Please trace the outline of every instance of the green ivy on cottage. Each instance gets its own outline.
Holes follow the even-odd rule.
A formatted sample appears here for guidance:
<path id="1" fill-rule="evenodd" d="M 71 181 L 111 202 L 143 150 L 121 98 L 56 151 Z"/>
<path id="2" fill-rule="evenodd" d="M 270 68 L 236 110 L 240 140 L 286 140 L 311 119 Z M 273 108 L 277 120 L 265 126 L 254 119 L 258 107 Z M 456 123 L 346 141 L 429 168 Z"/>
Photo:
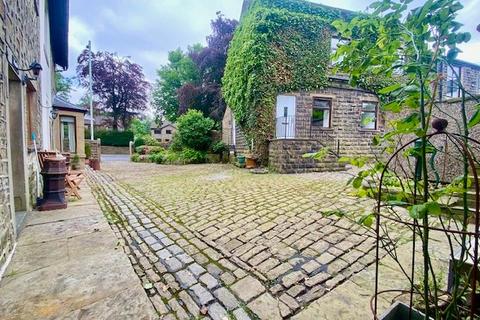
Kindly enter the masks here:
<path id="1" fill-rule="evenodd" d="M 348 19 L 351 14 L 347 11 L 308 3 L 296 0 L 258 0 L 253 2 L 249 10 L 242 20 L 230 45 L 223 83 L 223 94 L 228 106 L 233 110 L 236 119 L 249 141 L 254 141 L 254 153 L 264 162 L 268 154 L 268 141 L 274 134 L 275 100 L 279 93 L 316 90 L 326 87 L 328 80 L 328 68 L 330 57 L 331 22 L 339 18 Z"/>

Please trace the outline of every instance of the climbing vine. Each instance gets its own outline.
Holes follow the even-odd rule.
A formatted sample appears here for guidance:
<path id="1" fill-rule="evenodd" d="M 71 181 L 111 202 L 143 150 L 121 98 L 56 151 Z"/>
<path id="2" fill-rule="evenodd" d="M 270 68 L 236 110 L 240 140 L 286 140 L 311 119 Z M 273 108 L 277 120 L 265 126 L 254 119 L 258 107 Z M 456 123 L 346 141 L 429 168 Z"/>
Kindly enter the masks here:
<path id="1" fill-rule="evenodd" d="M 254 152 L 261 160 L 265 161 L 268 153 L 268 141 L 274 134 L 275 97 L 282 92 L 308 91 L 323 88 L 327 85 L 327 71 L 330 55 L 331 22 L 337 18 L 349 18 L 350 12 L 295 0 L 254 0 L 235 33 L 229 50 L 223 82 L 223 94 L 228 106 L 232 108 L 236 119 L 249 141 L 254 141 Z"/>

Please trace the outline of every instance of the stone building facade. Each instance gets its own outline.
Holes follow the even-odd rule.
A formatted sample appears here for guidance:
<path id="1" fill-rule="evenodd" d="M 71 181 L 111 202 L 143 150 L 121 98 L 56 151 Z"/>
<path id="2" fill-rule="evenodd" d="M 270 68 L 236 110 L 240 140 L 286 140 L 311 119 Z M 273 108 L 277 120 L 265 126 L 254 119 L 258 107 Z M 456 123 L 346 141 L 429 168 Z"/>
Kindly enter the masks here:
<path id="1" fill-rule="evenodd" d="M 451 99 L 457 99 L 461 97 L 461 92 L 460 88 L 456 83 L 459 76 L 462 86 L 463 86 L 467 92 L 473 95 L 480 95 L 480 66 L 466 61 L 456 60 L 449 66 L 443 62 L 439 67 L 439 72 L 443 74 L 444 78 L 441 85 L 439 94 L 442 102 Z"/>
<path id="2" fill-rule="evenodd" d="M 52 56 L 42 68 L 43 74 L 52 75 L 56 64 L 66 68 L 68 22 L 68 0 L 56 1 L 49 7 L 46 0 L 17 0 L 15 1 L 0 1 L 0 278 L 14 249 L 17 230 L 18 217 L 24 212 L 32 209 L 39 194 L 41 185 L 38 179 L 38 167 L 36 163 L 35 147 L 42 148 L 46 140 L 41 134 L 50 130 L 44 127 L 48 120 L 43 118 L 45 114 L 41 92 L 41 82 L 54 78 L 35 75 L 32 70 L 25 71 L 35 62 L 40 61 L 44 58 L 44 41 L 48 40 L 43 35 L 46 29 L 53 33 L 46 46 L 55 46 Z M 46 87 L 53 88 L 52 82 Z M 50 27 L 46 28 L 45 23 Z"/>
<path id="3" fill-rule="evenodd" d="M 349 86 L 345 80 L 331 78 L 330 85 L 323 89 L 315 91 L 286 93 L 278 95 L 276 108 L 275 129 L 275 135 L 269 144 L 269 164 L 272 169 L 281 173 L 291 173 L 317 171 L 327 171 L 341 170 L 346 167 L 338 163 L 338 156 L 370 156 L 377 151 L 372 145 L 372 140 L 374 136 L 384 131 L 385 123 L 384 115 L 379 111 L 379 101 L 376 95 L 365 90 Z M 245 153 L 244 137 L 239 129 L 234 127 L 234 122 L 231 112 L 227 112 L 223 122 L 224 142 L 231 141 L 238 153 Z M 330 149 L 328 154 L 321 162 L 305 158 L 304 154 L 318 151 L 324 148 Z M 233 138 L 229 140 L 230 134 Z"/>

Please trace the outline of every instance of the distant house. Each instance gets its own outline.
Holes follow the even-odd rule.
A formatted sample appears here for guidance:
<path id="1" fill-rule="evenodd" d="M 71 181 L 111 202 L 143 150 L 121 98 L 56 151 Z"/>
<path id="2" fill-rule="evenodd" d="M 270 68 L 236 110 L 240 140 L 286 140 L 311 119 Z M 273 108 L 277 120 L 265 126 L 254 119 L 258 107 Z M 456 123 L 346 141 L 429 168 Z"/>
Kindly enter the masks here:
<path id="1" fill-rule="evenodd" d="M 442 102 L 451 99 L 461 98 L 461 91 L 456 79 L 457 75 L 460 76 L 460 80 L 464 88 L 470 93 L 476 95 L 480 95 L 480 65 L 460 60 L 455 60 L 450 68 L 444 63 L 439 66 L 440 71 L 445 76 L 442 84 L 440 87 L 440 95 Z"/>
<path id="2" fill-rule="evenodd" d="M 166 144 L 170 143 L 172 140 L 175 133 L 177 129 L 175 125 L 168 121 L 164 121 L 160 127 L 153 127 L 151 128 L 151 132 L 152 136 L 160 142 Z"/>
<path id="3" fill-rule="evenodd" d="M 53 104 L 54 115 L 53 124 L 53 137 L 54 149 L 66 153 L 77 154 L 81 160 L 85 160 L 85 114 L 88 112 L 86 108 L 73 104 L 57 96 L 55 96 Z M 84 161 L 80 161 L 80 163 L 84 163 Z"/>

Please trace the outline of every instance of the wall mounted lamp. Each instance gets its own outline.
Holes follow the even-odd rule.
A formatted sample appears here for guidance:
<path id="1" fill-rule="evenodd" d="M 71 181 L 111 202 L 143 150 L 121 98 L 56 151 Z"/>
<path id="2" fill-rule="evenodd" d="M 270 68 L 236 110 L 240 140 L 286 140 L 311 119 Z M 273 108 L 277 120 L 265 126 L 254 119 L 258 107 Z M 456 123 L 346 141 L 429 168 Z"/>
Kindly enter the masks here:
<path id="1" fill-rule="evenodd" d="M 26 72 L 31 71 L 35 77 L 33 78 L 31 78 L 25 73 L 22 81 L 24 85 L 28 80 L 38 80 L 38 77 L 40 73 L 43 69 L 41 65 L 41 64 L 36 61 L 33 61 L 30 65 L 28 69 L 25 69 L 17 68 L 17 70 Z"/>

